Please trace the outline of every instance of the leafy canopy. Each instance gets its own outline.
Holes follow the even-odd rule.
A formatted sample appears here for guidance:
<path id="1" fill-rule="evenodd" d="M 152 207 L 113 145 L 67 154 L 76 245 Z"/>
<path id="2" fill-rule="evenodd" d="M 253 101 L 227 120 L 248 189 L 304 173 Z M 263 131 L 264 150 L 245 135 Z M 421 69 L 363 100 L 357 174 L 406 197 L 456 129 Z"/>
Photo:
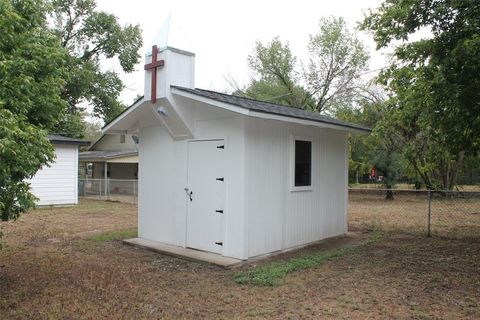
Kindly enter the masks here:
<path id="1" fill-rule="evenodd" d="M 258 78 L 252 80 L 252 82 L 245 91 L 245 95 L 261 100 L 266 100 L 298 107 L 303 107 L 308 104 L 313 109 L 314 103 L 304 88 L 299 85 L 300 79 L 299 73 L 296 69 L 297 65 L 297 58 L 292 54 L 288 43 L 282 44 L 278 37 L 266 45 L 259 42 L 256 43 L 254 53 L 248 57 L 248 63 L 250 68 L 254 71 Z"/>
<path id="2" fill-rule="evenodd" d="M 320 19 L 318 32 L 310 37 L 308 46 L 309 58 L 306 63 L 299 61 L 292 53 L 288 44 L 283 44 L 277 37 L 265 45 L 257 41 L 254 52 L 248 59 L 250 67 L 256 76 L 246 89 L 236 93 L 262 100 L 267 100 L 292 106 L 309 109 L 318 112 L 325 112 L 340 105 L 351 105 L 356 93 L 362 90 L 358 79 L 367 66 L 369 57 L 362 44 L 348 28 L 343 18 L 330 17 Z"/>
<path id="3" fill-rule="evenodd" d="M 123 71 L 128 73 L 133 71 L 140 58 L 139 50 L 142 46 L 141 30 L 138 25 L 129 25 L 121 26 L 115 16 L 106 12 L 98 11 L 94 0 L 54 0 L 51 4 L 50 15 L 54 22 L 54 31 L 61 40 L 61 44 L 68 53 L 67 63 L 69 72 L 66 78 L 66 84 L 61 97 L 68 102 L 68 109 L 71 116 L 81 114 L 85 111 L 84 104 L 89 103 L 93 108 L 93 116 L 108 122 L 121 112 L 125 107 L 119 100 L 120 93 L 125 88 L 117 72 L 110 70 L 105 71 L 100 63 L 106 59 L 117 59 Z M 67 123 L 78 121 L 78 117 L 72 116 L 63 122 L 68 124 L 58 130 L 73 127 Z M 72 133 L 79 136 L 78 132 Z"/>
<path id="4" fill-rule="evenodd" d="M 318 33 L 310 36 L 308 48 L 310 56 L 305 74 L 305 78 L 308 90 L 313 97 L 315 97 L 316 103 L 315 110 L 319 112 L 327 109 L 331 106 L 340 105 L 351 105 L 352 101 L 360 90 L 358 80 L 367 67 L 369 57 L 362 43 L 358 39 L 348 28 L 343 18 L 329 17 L 320 20 Z"/>
<path id="5" fill-rule="evenodd" d="M 388 102 L 389 112 L 384 126 L 386 130 L 385 134 L 394 135 L 398 142 L 399 147 L 428 187 L 433 187 L 438 183 L 449 190 L 455 183 L 458 170 L 465 156 L 478 153 L 480 149 L 480 60 L 480 2 L 466 0 L 387 0 L 376 10 L 371 12 L 362 23 L 362 28 L 372 31 L 378 48 L 394 46 L 394 59 L 391 66 L 381 75 L 380 80 L 389 90 L 391 97 Z M 414 36 L 418 38 L 419 33 L 429 34 L 418 41 L 410 41 Z M 440 180 L 434 182 L 436 176 Z"/>
<path id="6" fill-rule="evenodd" d="M 45 3 L 40 0 L 26 0 L 20 1 L 0 0 L 0 162 L 0 220 L 16 219 L 20 213 L 34 206 L 34 197 L 29 191 L 29 183 L 25 180 L 32 177 L 40 167 L 53 160 L 54 150 L 45 133 L 56 126 L 65 113 L 66 103 L 61 97 L 61 92 L 65 82 L 66 67 L 65 63 L 67 57 L 56 36 L 48 30 L 45 18 Z"/>

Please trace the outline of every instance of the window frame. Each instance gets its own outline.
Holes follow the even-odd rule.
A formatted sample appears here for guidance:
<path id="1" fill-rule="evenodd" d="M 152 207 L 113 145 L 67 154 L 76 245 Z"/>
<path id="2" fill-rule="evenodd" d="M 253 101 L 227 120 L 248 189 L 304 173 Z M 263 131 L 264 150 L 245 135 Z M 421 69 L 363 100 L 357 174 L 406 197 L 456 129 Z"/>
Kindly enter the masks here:
<path id="1" fill-rule="evenodd" d="M 312 137 L 300 136 L 293 136 L 293 134 L 290 138 L 290 191 L 293 192 L 309 191 L 313 191 L 314 177 L 313 171 L 314 155 L 314 145 Z M 296 141 L 306 141 L 311 143 L 311 158 L 310 179 L 310 186 L 295 186 L 295 149 Z"/>

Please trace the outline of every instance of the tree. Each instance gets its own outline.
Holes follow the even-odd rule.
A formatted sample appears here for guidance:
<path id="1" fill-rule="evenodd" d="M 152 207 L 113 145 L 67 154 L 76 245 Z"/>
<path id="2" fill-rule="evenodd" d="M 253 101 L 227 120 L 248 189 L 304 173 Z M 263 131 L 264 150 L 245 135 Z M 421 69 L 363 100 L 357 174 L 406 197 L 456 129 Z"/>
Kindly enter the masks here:
<path id="1" fill-rule="evenodd" d="M 385 104 L 385 98 L 379 90 L 373 90 L 357 98 L 357 108 L 347 107 L 337 108 L 335 113 L 336 117 L 350 122 L 357 123 L 373 128 L 372 134 L 366 135 L 357 135 L 349 137 L 349 171 L 355 173 L 370 173 L 372 166 L 381 172 L 383 177 L 382 184 L 387 189 L 386 194 L 386 199 L 393 200 L 394 196 L 392 191 L 405 168 L 403 156 L 396 147 L 396 141 L 389 136 L 384 135 L 383 119 L 386 115 L 387 110 Z M 376 89 L 373 85 L 370 89 Z"/>
<path id="2" fill-rule="evenodd" d="M 72 127 L 78 128 L 79 115 L 85 111 L 83 106 L 87 103 L 93 106 L 93 116 L 108 122 L 121 112 L 125 107 L 119 100 L 119 95 L 124 86 L 117 73 L 110 71 L 103 71 L 100 63 L 102 59 L 117 59 L 125 73 L 132 72 L 140 58 L 139 51 L 142 46 L 141 32 L 140 27 L 131 25 L 121 26 L 114 15 L 96 10 L 96 4 L 94 0 L 53 0 L 50 14 L 54 21 L 54 30 L 61 40 L 61 44 L 69 54 L 67 62 L 69 73 L 66 79 L 66 84 L 62 93 L 62 97 L 68 104 L 68 114 L 57 131 L 68 130 Z M 78 136 L 78 132 L 71 132 L 74 136 Z M 67 123 L 76 122 L 77 126 Z"/>
<path id="3" fill-rule="evenodd" d="M 4 221 L 17 218 L 20 214 L 34 206 L 34 197 L 29 191 L 29 185 L 26 180 L 32 177 L 42 165 L 46 165 L 53 160 L 54 150 L 47 137 L 47 132 L 56 126 L 65 113 L 67 103 L 60 97 L 64 84 L 66 55 L 56 36 L 48 30 L 45 16 L 46 4 L 40 0 L 24 0 L 20 1 L 0 0 L 0 71 L 0 219 Z"/>
<path id="4" fill-rule="evenodd" d="M 303 108 L 308 107 L 313 108 L 314 102 L 304 88 L 300 84 L 300 73 L 296 71 L 297 65 L 297 58 L 292 54 L 288 43 L 282 44 L 278 36 L 265 46 L 261 43 L 257 42 L 255 48 L 254 53 L 248 57 L 248 62 L 249 66 L 257 76 L 257 79 L 253 79 L 251 83 L 244 91 L 244 95 L 261 100 Z"/>
<path id="5" fill-rule="evenodd" d="M 372 11 L 363 21 L 362 28 L 372 31 L 378 48 L 383 48 L 400 42 L 394 49 L 394 60 L 389 68 L 382 73 L 380 80 L 388 89 L 391 96 L 389 100 L 389 116 L 386 120 L 387 134 L 394 136 L 397 141 L 397 145 L 428 188 L 442 187 L 449 190 L 455 185 L 459 170 L 465 157 L 478 153 L 480 149 L 480 90 L 480 7 L 480 3 L 467 0 L 386 0 L 376 11 Z M 428 31 L 428 36 L 416 41 L 408 40 L 421 29 Z"/>
<path id="6" fill-rule="evenodd" d="M 311 35 L 308 47 L 310 57 L 305 74 L 305 78 L 310 95 L 314 97 L 316 102 L 314 110 L 318 112 L 323 112 L 336 105 L 350 105 L 360 88 L 358 81 L 361 75 L 366 69 L 369 57 L 364 48 L 363 44 L 358 40 L 354 34 L 349 31 L 343 18 L 330 17 L 321 19 L 319 25 L 320 29 L 316 35 Z"/>
<path id="7" fill-rule="evenodd" d="M 93 143 L 97 141 L 101 136 L 102 138 L 102 132 L 101 130 L 102 126 L 99 122 L 91 121 L 90 122 L 86 122 L 85 135 L 85 139 Z"/>
<path id="8" fill-rule="evenodd" d="M 367 66 L 369 57 L 360 41 L 348 29 L 345 22 L 342 18 L 329 17 L 320 20 L 318 33 L 310 36 L 308 47 L 310 57 L 305 68 L 299 68 L 299 64 L 306 65 L 293 56 L 288 44 L 283 44 L 277 37 L 266 45 L 257 42 L 254 52 L 248 59 L 250 67 L 256 76 L 245 90 L 240 90 L 245 95 L 257 99 L 270 101 L 307 109 L 318 112 L 326 112 L 335 107 L 351 104 L 355 95 L 361 88 L 359 81 L 360 76 Z"/>

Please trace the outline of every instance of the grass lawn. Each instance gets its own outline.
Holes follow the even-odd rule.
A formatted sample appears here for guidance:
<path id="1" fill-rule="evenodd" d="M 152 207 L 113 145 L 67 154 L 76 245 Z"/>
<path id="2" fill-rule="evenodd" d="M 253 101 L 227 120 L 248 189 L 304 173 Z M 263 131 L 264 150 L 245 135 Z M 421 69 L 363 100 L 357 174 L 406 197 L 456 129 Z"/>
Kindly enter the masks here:
<path id="1" fill-rule="evenodd" d="M 216 318 L 248 318 L 295 319 L 302 318 L 361 319 L 371 318 L 422 319 L 433 318 L 480 319 L 480 240 L 454 240 L 388 233 L 376 238 L 371 234 L 361 234 L 363 242 L 352 249 L 321 253 L 314 247 L 244 267 L 240 270 L 228 270 L 157 254 L 121 244 L 119 239 L 136 236 L 136 208 L 132 205 L 94 201 L 83 201 L 78 207 L 40 209 L 23 216 L 20 220 L 3 224 L 5 248 L 0 251 L 0 313 L 2 319 L 99 319 Z M 272 272 L 281 274 L 272 285 L 259 285 L 254 281 L 239 281 L 239 275 L 270 276 Z"/>

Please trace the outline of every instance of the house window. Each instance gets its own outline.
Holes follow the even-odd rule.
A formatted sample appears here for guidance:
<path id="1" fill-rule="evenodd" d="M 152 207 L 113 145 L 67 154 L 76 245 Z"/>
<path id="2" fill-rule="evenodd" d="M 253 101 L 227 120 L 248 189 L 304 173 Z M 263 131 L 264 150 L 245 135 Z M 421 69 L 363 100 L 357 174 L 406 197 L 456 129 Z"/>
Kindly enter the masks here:
<path id="1" fill-rule="evenodd" d="M 311 190 L 312 182 L 312 142 L 307 140 L 299 139 L 294 139 L 293 147 L 293 186 L 292 190 Z"/>
<path id="2" fill-rule="evenodd" d="M 125 135 L 120 135 L 120 143 L 123 143 L 121 144 L 125 143 Z"/>

